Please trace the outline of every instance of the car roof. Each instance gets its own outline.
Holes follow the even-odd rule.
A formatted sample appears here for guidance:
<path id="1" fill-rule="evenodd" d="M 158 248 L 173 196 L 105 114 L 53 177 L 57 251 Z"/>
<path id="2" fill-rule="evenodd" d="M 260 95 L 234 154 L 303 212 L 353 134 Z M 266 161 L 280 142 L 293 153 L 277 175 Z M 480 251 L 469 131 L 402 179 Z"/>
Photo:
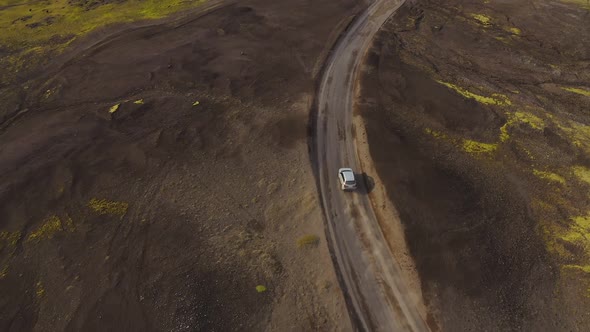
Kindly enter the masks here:
<path id="1" fill-rule="evenodd" d="M 349 168 L 342 168 L 338 171 L 343 174 L 345 181 L 353 181 L 355 180 L 353 170 Z"/>

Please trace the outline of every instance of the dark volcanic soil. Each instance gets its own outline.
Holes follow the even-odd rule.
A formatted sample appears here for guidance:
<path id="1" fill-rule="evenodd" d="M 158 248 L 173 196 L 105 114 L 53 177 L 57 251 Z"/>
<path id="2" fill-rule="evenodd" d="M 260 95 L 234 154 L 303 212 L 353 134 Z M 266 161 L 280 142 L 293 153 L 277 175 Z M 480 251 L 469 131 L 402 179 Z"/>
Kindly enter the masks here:
<path id="1" fill-rule="evenodd" d="M 590 296 L 588 224 L 588 174 L 590 143 L 588 136 L 590 100 L 590 14 L 584 2 L 522 1 L 424 1 L 408 2 L 385 26 L 368 55 L 363 78 L 359 109 L 366 123 L 372 158 L 405 227 L 407 240 L 421 278 L 425 299 L 443 330 L 584 331 L 590 326 Z"/>
<path id="2" fill-rule="evenodd" d="M 323 225 L 307 153 L 306 126 L 316 75 L 332 42 L 361 4 L 347 0 L 327 2 L 254 0 L 230 5 L 181 24 L 160 24 L 138 29 L 114 28 L 99 35 L 103 38 L 111 31 L 116 34 L 104 40 L 84 40 L 34 75 L 22 77 L 20 83 L 2 89 L 0 120 L 0 331 L 51 330 L 200 331 L 261 330 L 293 331 L 310 330 L 346 330 L 351 329 L 323 236 Z M 319 248 L 314 240 L 298 246 L 300 236 L 319 235 Z M 259 285 L 267 287 L 265 292 L 256 292 Z"/>

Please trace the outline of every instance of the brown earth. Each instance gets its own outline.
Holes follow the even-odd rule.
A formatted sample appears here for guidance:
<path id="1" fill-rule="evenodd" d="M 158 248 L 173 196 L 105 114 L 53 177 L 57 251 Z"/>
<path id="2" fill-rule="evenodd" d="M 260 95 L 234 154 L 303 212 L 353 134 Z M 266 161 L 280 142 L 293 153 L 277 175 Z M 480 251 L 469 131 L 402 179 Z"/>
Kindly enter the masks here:
<path id="1" fill-rule="evenodd" d="M 370 150 L 376 169 L 400 215 L 409 247 L 421 279 L 424 298 L 442 330 L 585 331 L 590 325 L 590 244 L 587 240 L 590 230 L 588 188 L 590 104 L 590 15 L 585 1 L 446 1 L 425 0 L 407 2 L 383 28 L 368 55 L 361 83 L 362 89 L 358 109 L 365 122 Z"/>
<path id="2" fill-rule="evenodd" d="M 0 327 L 2 331 L 48 330 L 147 330 L 186 331 L 271 330 L 290 331 L 313 330 L 351 330 L 349 321 L 324 238 L 322 220 L 307 150 L 307 121 L 316 77 L 328 50 L 349 19 L 364 4 L 349 0 L 320 3 L 302 0 L 278 1 L 253 0 L 230 5 L 179 24 L 158 24 L 141 28 L 113 27 L 79 42 L 59 57 L 52 58 L 45 67 L 19 74 L 19 81 L 1 89 L 0 119 Z M 265 292 L 256 292 L 258 284 L 267 287 Z"/>

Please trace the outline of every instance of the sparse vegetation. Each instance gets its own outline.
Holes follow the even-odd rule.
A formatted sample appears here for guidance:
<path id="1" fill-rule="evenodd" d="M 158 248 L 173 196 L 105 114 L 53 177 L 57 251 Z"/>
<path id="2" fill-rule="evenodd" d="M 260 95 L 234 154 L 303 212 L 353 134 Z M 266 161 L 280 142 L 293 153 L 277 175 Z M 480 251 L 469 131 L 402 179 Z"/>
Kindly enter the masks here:
<path id="1" fill-rule="evenodd" d="M 590 97 L 590 90 L 579 88 L 567 87 L 563 87 L 562 89 L 567 91 L 586 96 Z"/>
<path id="2" fill-rule="evenodd" d="M 540 178 L 564 184 L 566 183 L 566 180 L 561 176 L 555 173 L 545 171 L 541 171 L 536 169 L 533 169 L 533 174 Z"/>
<path id="3" fill-rule="evenodd" d="M 453 90 L 458 93 L 464 97 L 469 99 L 473 99 L 480 103 L 488 105 L 508 106 L 512 104 L 508 97 L 502 94 L 496 93 L 492 94 L 491 97 L 482 96 L 469 91 L 454 84 L 438 80 L 437 79 L 437 82 Z"/>
<path id="4" fill-rule="evenodd" d="M 38 281 L 36 284 L 36 289 L 35 291 L 38 298 L 42 298 L 45 294 L 45 289 L 41 281 Z"/>
<path id="5" fill-rule="evenodd" d="M 415 244 L 415 258 L 427 277 L 432 276 L 434 288 L 462 289 L 469 278 L 453 279 L 459 268 L 454 262 L 459 255 L 463 265 L 471 256 L 479 264 L 485 258 L 487 268 L 501 261 L 497 269 L 511 271 L 494 277 L 478 275 L 474 284 L 481 295 L 488 280 L 498 280 L 480 300 L 501 303 L 495 316 L 489 304 L 471 317 L 491 316 L 519 320 L 517 329 L 523 329 L 523 316 L 533 317 L 524 323 L 532 330 L 547 323 L 547 316 L 560 317 L 556 330 L 575 330 L 588 325 L 588 315 L 581 318 L 575 312 L 588 309 L 590 294 L 590 223 L 588 204 L 590 133 L 587 110 L 590 93 L 584 59 L 588 58 L 588 36 L 579 34 L 578 27 L 585 23 L 584 11 L 566 3 L 588 6 L 587 0 L 564 0 L 560 2 L 542 1 L 534 19 L 522 12 L 524 4 L 481 2 L 461 3 L 455 8 L 443 1 L 428 1 L 409 5 L 398 21 L 391 20 L 368 58 L 378 75 L 368 74 L 364 95 L 371 106 L 365 109 L 370 144 L 385 181 L 390 178 L 391 198 L 399 202 L 401 219 Z M 458 319 L 450 330 L 491 329 L 484 323 Z M 453 312 L 449 305 L 461 297 L 433 292 L 435 300 L 443 304 L 441 311 Z M 528 38 L 521 38 L 526 32 L 535 33 L 541 43 L 550 43 L 564 56 L 558 56 Z M 531 282 L 547 285 L 545 289 L 526 290 L 513 288 L 514 284 L 525 284 Z M 461 229 L 469 224 L 474 226 L 463 234 L 438 236 L 440 230 Z M 406 18 L 422 14 L 421 28 L 408 27 Z M 478 241 L 471 243 L 472 238 L 482 235 L 494 250 L 493 255 Z M 433 81 L 451 90 L 431 89 Z M 453 266 L 447 277 L 439 277 L 449 264 Z M 422 240 L 432 236 L 438 237 L 436 243 Z M 446 33 L 437 33 L 442 21 Z M 529 308 L 517 314 L 511 308 Z M 470 296 L 465 302 L 472 304 L 474 298 Z M 478 102 L 463 102 L 462 97 Z M 416 133 L 426 135 L 415 140 Z"/>
<path id="6" fill-rule="evenodd" d="M 470 16 L 486 27 L 490 26 L 491 24 L 491 19 L 489 16 L 482 14 L 473 14 Z"/>
<path id="7" fill-rule="evenodd" d="M 117 216 L 121 218 L 127 213 L 128 207 L 128 203 L 122 202 L 109 201 L 105 199 L 98 199 L 94 198 L 89 201 L 88 206 L 94 211 L 100 215 L 110 215 Z"/>
<path id="8" fill-rule="evenodd" d="M 462 148 L 465 152 L 472 153 L 490 153 L 496 151 L 498 147 L 498 144 L 488 143 L 479 142 L 472 140 L 465 139 L 463 142 Z"/>
<path id="9" fill-rule="evenodd" d="M 33 1 L 17 3 L 9 2 L 8 6 L 2 8 L 0 18 L 0 46 L 6 53 L 0 59 L 0 83 L 11 83 L 15 78 L 17 73 L 21 73 L 43 63 L 48 57 L 62 52 L 76 39 L 96 29 L 112 24 L 130 22 L 147 19 L 157 19 L 202 4 L 205 0 L 186 1 L 182 0 L 142 0 L 114 1 L 99 3 L 95 1 L 75 3 L 69 0 L 57 0 L 53 1 Z"/>
<path id="10" fill-rule="evenodd" d="M 320 240 L 318 236 L 316 235 L 305 235 L 297 240 L 297 245 L 299 248 L 306 247 L 314 247 L 318 245 Z"/>
<path id="11" fill-rule="evenodd" d="M 109 113 L 112 114 L 114 113 L 119 109 L 120 105 L 121 104 L 117 104 L 113 106 L 109 109 Z"/>
<path id="12" fill-rule="evenodd" d="M 347 314 L 337 285 L 325 299 L 314 296 L 316 280 L 335 279 L 326 247 L 310 249 L 313 261 L 295 247 L 296 238 L 322 226 L 321 212 L 316 207 L 316 189 L 304 146 L 309 97 L 316 91 L 305 67 L 320 66 L 329 47 L 346 25 L 341 23 L 362 9 L 342 0 L 320 3 L 285 2 L 278 7 L 267 1 L 252 3 L 213 2 L 206 12 L 189 10 L 206 0 L 61 0 L 21 1 L 7 0 L 19 7 L 1 7 L 0 23 L 6 23 L 0 35 L 0 96 L 3 102 L 1 121 L 9 120 L 1 138 L 9 149 L 27 146 L 16 153 L 3 154 L 1 227 L 0 288 L 6 310 L 0 319 L 0 326 L 16 326 L 21 330 L 67 330 L 69 326 L 138 326 L 145 330 L 173 330 L 179 326 L 199 330 L 265 329 L 270 326 L 303 330 L 313 325 L 319 329 L 351 330 L 348 319 L 335 319 Z M 142 307 L 158 309 L 157 320 L 145 315 L 116 315 L 103 321 L 80 307 L 120 313 L 139 300 Z M 125 278 L 130 267 L 142 266 L 142 276 L 118 283 L 115 297 L 104 277 Z M 276 292 L 288 303 L 294 295 L 301 304 L 296 307 L 278 305 L 272 295 Z M 157 22 L 129 22 L 160 17 L 179 10 L 182 16 Z M 275 121 L 296 113 L 298 118 L 289 118 L 275 137 Z M 260 187 L 247 186 L 245 179 L 266 179 Z M 130 116 L 134 121 L 104 121 L 113 115 L 113 119 Z M 297 182 L 291 182 L 290 170 L 298 170 Z M 182 294 L 182 301 L 159 301 Z M 278 110 L 273 104 L 288 101 Z M 309 194 L 313 199 L 296 203 Z M 298 319 L 313 311 L 313 317 Z M 158 288 L 157 297 L 149 290 Z M 21 16 L 24 21 L 10 22 Z"/>
<path id="13" fill-rule="evenodd" d="M 12 247 L 16 246 L 17 241 L 19 240 L 21 236 L 21 232 L 19 231 L 11 232 L 4 231 L 0 232 L 0 250 L 7 246 Z"/>
<path id="14" fill-rule="evenodd" d="M 538 130 L 542 130 L 544 127 L 544 121 L 540 118 L 533 114 L 525 112 L 518 112 L 508 114 L 508 119 L 506 123 L 500 128 L 500 139 L 502 143 L 508 140 L 510 136 L 508 132 L 508 128 L 517 124 L 522 123 L 528 124 L 532 128 Z"/>
<path id="15" fill-rule="evenodd" d="M 61 219 L 57 216 L 54 215 L 49 217 L 45 220 L 41 226 L 40 226 L 28 236 L 27 241 L 39 240 L 45 238 L 51 239 L 58 232 L 63 230 Z"/>
<path id="16" fill-rule="evenodd" d="M 510 32 L 515 35 L 520 35 L 522 33 L 520 29 L 519 28 L 511 27 L 513 28 L 509 28 L 509 32 Z"/>
<path id="17" fill-rule="evenodd" d="M 582 166 L 576 166 L 572 168 L 575 175 L 579 180 L 584 182 L 588 184 L 590 184 L 590 169 L 587 168 Z"/>

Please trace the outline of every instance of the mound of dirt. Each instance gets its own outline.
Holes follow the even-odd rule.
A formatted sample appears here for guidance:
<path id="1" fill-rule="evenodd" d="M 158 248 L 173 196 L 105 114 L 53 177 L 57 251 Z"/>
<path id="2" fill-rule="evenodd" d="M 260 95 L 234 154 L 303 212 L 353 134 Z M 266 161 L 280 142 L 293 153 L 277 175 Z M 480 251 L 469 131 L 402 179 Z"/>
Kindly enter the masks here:
<path id="1" fill-rule="evenodd" d="M 358 108 L 365 121 L 371 155 L 377 170 L 399 212 L 405 228 L 407 240 L 421 278 L 425 299 L 443 330 L 583 330 L 590 325 L 590 285 L 587 217 L 590 206 L 587 194 L 590 147 L 588 108 L 590 104 L 589 70 L 590 34 L 579 32 L 590 24 L 584 3 L 543 1 L 521 2 L 474 2 L 426 0 L 408 3 L 386 24 L 368 55 L 361 84 L 362 90 Z"/>
<path id="2" fill-rule="evenodd" d="M 307 151 L 306 126 L 316 75 L 334 39 L 360 6 L 347 0 L 324 3 L 255 0 L 224 6 L 199 17 L 138 28 L 117 27 L 79 43 L 32 76 L 21 76 L 19 84 L 3 87 L 0 144 L 0 329 L 6 331 L 47 330 L 205 331 L 270 330 L 350 330 L 350 324 L 323 235 L 323 225 Z M 297 244 L 310 236 L 319 239 L 303 246 Z"/>

